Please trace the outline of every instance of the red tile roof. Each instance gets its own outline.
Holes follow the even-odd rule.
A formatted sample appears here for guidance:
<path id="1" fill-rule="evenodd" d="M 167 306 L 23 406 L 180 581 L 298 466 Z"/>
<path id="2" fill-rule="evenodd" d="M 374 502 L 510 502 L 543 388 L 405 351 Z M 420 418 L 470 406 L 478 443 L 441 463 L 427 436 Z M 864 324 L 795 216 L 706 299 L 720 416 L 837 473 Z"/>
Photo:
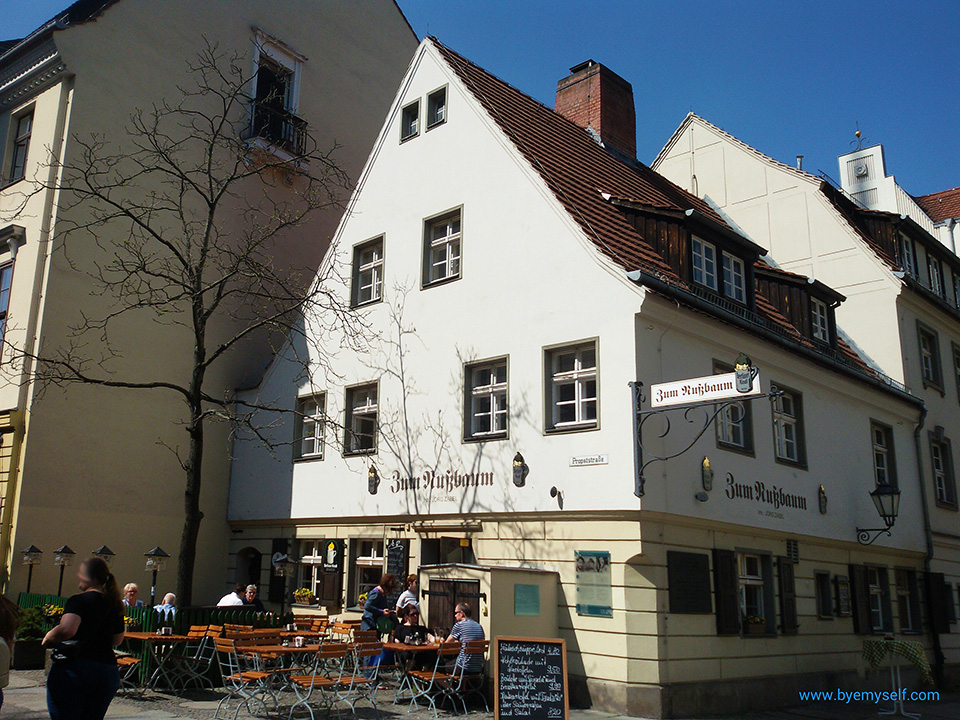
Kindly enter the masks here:
<path id="1" fill-rule="evenodd" d="M 559 201 L 601 251 L 628 271 L 644 270 L 681 289 L 689 289 L 608 198 L 612 196 L 672 213 L 694 209 L 721 225 L 731 227 L 708 203 L 684 190 L 638 161 L 617 158 L 598 144 L 586 130 L 476 65 L 431 37 L 431 41 L 464 84 L 541 177 Z M 761 293 L 756 293 L 757 315 L 785 337 L 808 348 L 815 348 Z M 841 340 L 837 349 L 850 365 L 868 375 L 877 376 L 852 349 Z"/>
<path id="2" fill-rule="evenodd" d="M 923 210 L 935 223 L 954 218 L 960 218 L 960 187 L 920 196 L 913 198 Z"/>

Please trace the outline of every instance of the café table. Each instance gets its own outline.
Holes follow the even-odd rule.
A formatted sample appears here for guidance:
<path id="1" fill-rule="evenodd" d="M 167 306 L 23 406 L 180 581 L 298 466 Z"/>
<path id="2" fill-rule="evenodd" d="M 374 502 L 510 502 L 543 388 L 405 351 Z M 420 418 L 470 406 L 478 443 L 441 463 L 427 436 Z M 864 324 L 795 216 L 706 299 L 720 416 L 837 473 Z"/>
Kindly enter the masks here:
<path id="1" fill-rule="evenodd" d="M 167 666 L 173 650 L 176 646 L 190 642 L 196 639 L 183 635 L 162 635 L 155 632 L 145 632 L 135 631 L 125 633 L 124 639 L 142 642 L 148 649 L 155 669 L 146 683 L 148 687 L 157 690 L 163 679 L 171 690 L 175 689 L 175 680 Z"/>
<path id="2" fill-rule="evenodd" d="M 416 692 L 409 673 L 412 657 L 410 661 L 406 662 L 401 665 L 402 669 L 401 678 L 396 690 L 394 701 L 396 705 L 402 700 L 414 700 L 416 696 Z M 436 652 L 441 648 L 441 643 L 429 643 L 420 645 L 410 644 L 402 642 L 383 642 L 384 649 L 396 652 L 415 653 Z M 410 691 L 410 697 L 403 697 L 404 690 Z"/>

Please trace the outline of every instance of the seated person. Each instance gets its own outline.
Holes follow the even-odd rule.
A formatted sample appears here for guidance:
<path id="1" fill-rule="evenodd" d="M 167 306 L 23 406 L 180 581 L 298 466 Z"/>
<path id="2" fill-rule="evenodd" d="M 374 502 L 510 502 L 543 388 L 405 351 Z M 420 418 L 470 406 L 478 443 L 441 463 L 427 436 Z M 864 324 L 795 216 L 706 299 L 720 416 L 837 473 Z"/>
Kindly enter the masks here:
<path id="1" fill-rule="evenodd" d="M 161 603 L 154 606 L 154 609 L 159 612 L 166 614 L 175 614 L 177 609 L 176 606 L 176 595 L 173 593 L 168 593 L 164 595 Z"/>
<path id="2" fill-rule="evenodd" d="M 459 603 L 455 609 L 455 616 L 456 622 L 445 642 L 457 641 L 461 643 L 461 650 L 450 669 L 451 674 L 458 675 L 478 675 L 483 672 L 484 658 L 482 654 L 467 654 L 465 650 L 466 643 L 485 640 L 485 634 L 481 625 L 476 621 L 472 619 L 472 609 L 468 603 Z"/>
<path id="3" fill-rule="evenodd" d="M 258 589 L 256 585 L 250 584 L 245 589 L 244 600 L 243 605 L 252 607 L 257 612 L 266 612 L 262 601 L 258 597 Z"/>
<path id="4" fill-rule="evenodd" d="M 125 608 L 132 607 L 143 607 L 143 601 L 138 599 L 139 589 L 137 584 L 132 582 L 125 585 L 122 601 Z"/>
<path id="5" fill-rule="evenodd" d="M 398 642 L 414 645 L 431 644 L 435 643 L 435 638 L 426 627 L 420 624 L 419 607 L 415 605 L 408 605 L 405 609 L 403 623 L 394 629 L 394 638 Z M 425 651 L 418 652 L 398 652 L 400 662 L 404 664 L 410 663 L 413 669 L 423 669 L 432 665 L 436 657 L 435 652 Z"/>

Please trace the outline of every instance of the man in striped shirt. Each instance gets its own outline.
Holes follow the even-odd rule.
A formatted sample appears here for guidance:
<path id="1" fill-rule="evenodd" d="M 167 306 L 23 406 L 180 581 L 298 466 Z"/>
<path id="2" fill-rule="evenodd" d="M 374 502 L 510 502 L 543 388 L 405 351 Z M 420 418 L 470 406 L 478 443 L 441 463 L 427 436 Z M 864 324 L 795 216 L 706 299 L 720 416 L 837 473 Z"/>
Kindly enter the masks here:
<path id="1" fill-rule="evenodd" d="M 483 669 L 484 658 L 482 654 L 467 654 L 465 650 L 468 642 L 485 640 L 485 634 L 481 625 L 476 621 L 472 619 L 472 609 L 468 603 L 459 603 L 455 609 L 455 617 L 456 621 L 446 642 L 457 641 L 461 642 L 461 649 L 453 668 L 453 674 L 474 675 L 480 674 Z"/>

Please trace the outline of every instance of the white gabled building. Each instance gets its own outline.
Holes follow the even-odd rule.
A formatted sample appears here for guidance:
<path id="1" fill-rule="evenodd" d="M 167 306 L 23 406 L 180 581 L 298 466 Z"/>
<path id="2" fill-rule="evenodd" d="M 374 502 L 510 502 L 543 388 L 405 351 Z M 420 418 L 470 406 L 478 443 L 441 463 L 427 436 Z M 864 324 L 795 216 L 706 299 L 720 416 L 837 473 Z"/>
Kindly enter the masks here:
<path id="1" fill-rule="evenodd" d="M 956 607 L 960 569 L 960 522 L 954 461 L 958 456 L 960 413 L 960 261 L 943 234 L 952 214 L 960 215 L 955 193 L 948 192 L 913 199 L 886 172 L 881 145 L 864 148 L 839 157 L 842 187 L 771 158 L 691 112 L 655 160 L 653 168 L 681 186 L 694 189 L 718 207 L 755 241 L 769 248 L 770 259 L 780 267 L 816 278 L 843 293 L 847 299 L 837 310 L 837 321 L 849 340 L 874 367 L 901 382 L 924 401 L 927 413 L 915 439 L 922 465 L 919 469 L 926 500 L 924 518 L 928 548 L 927 604 L 924 609 L 924 630 L 937 636 L 942 649 L 941 667 L 953 678 L 960 672 L 960 645 Z"/>
<path id="2" fill-rule="evenodd" d="M 249 435 L 236 438 L 230 493 L 232 581 L 261 556 L 280 551 L 300 559 L 297 586 L 310 589 L 330 613 L 349 613 L 384 571 L 419 574 L 428 625 L 450 627 L 453 601 L 468 599 L 488 634 L 558 635 L 566 639 L 574 703 L 662 718 L 797 702 L 796 689 L 850 687 L 887 681 L 864 670 L 859 634 L 910 631 L 918 624 L 924 541 L 913 432 L 922 413 L 919 400 L 871 368 L 841 339 L 834 313 L 842 294 L 761 261 L 764 252 L 713 208 L 634 160 L 633 93 L 627 81 L 589 60 L 559 82 L 556 113 L 431 39 L 422 42 L 394 101 L 326 261 L 344 267 L 342 292 L 372 328 L 367 353 L 339 349 L 339 341 L 312 332 L 280 354 L 245 400 L 279 401 L 299 412 L 262 419 L 275 446 L 268 450 Z M 744 413 L 700 407 L 663 437 L 655 415 L 643 425 L 643 495 L 638 497 L 631 382 L 651 384 L 728 372 L 742 351 L 759 367 L 763 391 L 780 387 L 782 396 L 748 401 Z M 902 511 L 892 531 L 868 547 L 857 543 L 856 529 L 881 524 L 868 497 L 880 479 L 899 483 Z M 314 341 L 334 356 L 305 378 L 297 358 L 314 351 Z"/>

